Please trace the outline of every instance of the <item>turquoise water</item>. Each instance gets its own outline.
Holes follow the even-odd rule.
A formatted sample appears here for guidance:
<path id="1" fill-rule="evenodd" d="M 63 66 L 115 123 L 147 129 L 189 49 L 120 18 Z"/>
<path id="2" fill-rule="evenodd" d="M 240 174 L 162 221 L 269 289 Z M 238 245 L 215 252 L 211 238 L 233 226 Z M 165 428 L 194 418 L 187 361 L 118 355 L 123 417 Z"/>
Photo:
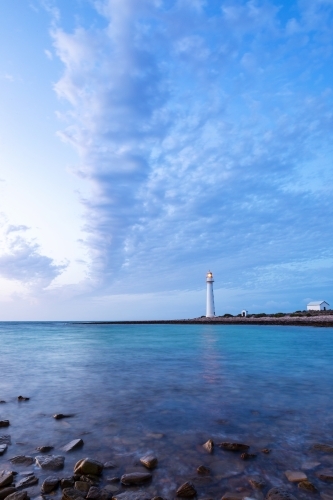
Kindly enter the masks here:
<path id="1" fill-rule="evenodd" d="M 216 496 L 232 488 L 247 488 L 246 475 L 256 473 L 264 475 L 271 484 L 286 483 L 283 470 L 301 468 L 305 462 L 316 461 L 327 466 L 333 465 L 330 456 L 314 453 L 310 446 L 317 442 L 333 443 L 333 328 L 221 325 L 87 325 L 63 323 L 0 323 L 0 399 L 7 403 L 0 405 L 0 419 L 10 419 L 9 429 L 0 429 L 0 434 L 11 434 L 12 443 L 5 455 L 0 458 L 0 468 L 10 468 L 9 457 L 19 454 L 34 454 L 36 446 L 52 444 L 57 455 L 62 445 L 79 436 L 84 439 L 84 448 L 66 455 L 64 476 L 71 473 L 73 464 L 85 455 L 102 461 L 113 460 L 119 465 L 116 474 L 137 467 L 138 458 L 149 451 L 158 455 L 160 462 L 150 489 L 157 494 L 171 498 L 176 485 L 190 479 L 198 484 L 199 497 Z M 240 441 L 251 445 L 251 451 L 259 455 L 253 461 L 242 461 L 238 455 L 217 449 L 212 456 L 203 451 L 201 446 L 209 437 L 216 441 Z M 202 463 L 212 468 L 213 474 L 210 478 L 197 478 L 196 467 Z M 74 414 L 72 418 L 56 421 L 51 415 L 59 413 Z M 30 401 L 17 403 L 17 395 L 30 396 Z M 269 455 L 262 454 L 260 450 L 267 447 L 273 450 Z M 307 494 L 297 492 L 299 498 Z"/>

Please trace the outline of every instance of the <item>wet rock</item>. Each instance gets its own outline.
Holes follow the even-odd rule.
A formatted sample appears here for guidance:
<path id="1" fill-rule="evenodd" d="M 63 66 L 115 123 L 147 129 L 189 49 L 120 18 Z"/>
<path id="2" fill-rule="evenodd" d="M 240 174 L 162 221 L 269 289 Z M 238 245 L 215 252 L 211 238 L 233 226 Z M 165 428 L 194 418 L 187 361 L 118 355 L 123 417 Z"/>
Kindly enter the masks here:
<path id="1" fill-rule="evenodd" d="M 254 454 L 251 454 L 246 452 L 241 454 L 241 459 L 246 460 L 254 458 L 258 455 Z"/>
<path id="2" fill-rule="evenodd" d="M 305 473 L 301 471 L 295 471 L 287 470 L 286 472 L 285 470 L 285 475 L 290 482 L 298 482 L 307 480 L 307 477 Z"/>
<path id="3" fill-rule="evenodd" d="M 66 488 L 62 490 L 62 500 L 82 500 L 84 497 L 85 499 L 85 494 L 82 492 L 74 488 Z"/>
<path id="4" fill-rule="evenodd" d="M 111 478 L 106 478 L 107 482 L 111 483 L 115 483 L 120 481 L 121 478 L 119 477 L 109 477 Z"/>
<path id="5" fill-rule="evenodd" d="M 45 445 L 47 446 L 41 446 L 36 448 L 36 450 L 43 453 L 51 451 L 54 447 L 52 446 Z"/>
<path id="6" fill-rule="evenodd" d="M 156 457 L 152 455 L 147 455 L 141 458 L 140 457 L 140 462 L 147 468 L 151 470 L 155 468 L 157 465 L 158 461 Z"/>
<path id="7" fill-rule="evenodd" d="M 66 414 L 58 413 L 60 414 L 55 414 L 54 413 L 53 418 L 58 420 L 66 418 L 70 418 L 74 416 L 74 414 Z"/>
<path id="8" fill-rule="evenodd" d="M 100 499 L 101 493 L 101 489 L 95 486 L 91 486 L 89 489 L 88 493 L 86 497 L 87 499 L 98 500 Z"/>
<path id="9" fill-rule="evenodd" d="M 0 427 L 8 427 L 10 424 L 9 420 L 0 420 Z"/>
<path id="10" fill-rule="evenodd" d="M 113 485 L 109 484 L 104 487 L 103 491 L 105 491 L 112 496 L 112 495 L 120 490 L 120 485 Z"/>
<path id="11" fill-rule="evenodd" d="M 92 485 L 87 482 L 83 481 L 76 481 L 74 486 L 75 488 L 76 489 L 84 493 L 85 496 L 88 492 L 91 486 Z"/>
<path id="12" fill-rule="evenodd" d="M 17 491 L 15 487 L 5 487 L 0 489 L 0 500 L 3 500 L 11 494 Z"/>
<path id="13" fill-rule="evenodd" d="M 0 444 L 0 456 L 4 454 L 7 449 L 8 445 L 7 447 L 7 444 Z"/>
<path id="14" fill-rule="evenodd" d="M 210 474 L 210 469 L 203 465 L 200 465 L 197 469 L 197 473 L 199 474 L 206 475 Z"/>
<path id="15" fill-rule="evenodd" d="M 14 479 L 13 473 L 10 471 L 1 470 L 0 473 L 0 488 L 7 486 L 9 486 L 13 481 L 13 477 Z"/>
<path id="16" fill-rule="evenodd" d="M 152 498 L 151 497 L 148 492 L 140 491 L 127 491 L 129 492 L 119 493 L 113 495 L 112 500 L 149 500 Z"/>
<path id="17" fill-rule="evenodd" d="M 57 489 L 59 485 L 60 481 L 60 480 L 58 477 L 54 476 L 48 476 L 44 481 L 41 488 L 41 493 L 46 494 L 47 494 Z"/>
<path id="18" fill-rule="evenodd" d="M 28 397 L 25 397 L 20 395 L 20 396 L 17 397 L 18 401 L 27 401 L 31 398 Z"/>
<path id="19" fill-rule="evenodd" d="M 194 486 L 191 482 L 185 482 L 177 489 L 176 494 L 177 497 L 186 498 L 191 498 L 195 496 L 196 496 L 197 492 Z"/>
<path id="20" fill-rule="evenodd" d="M 1 435 L 0 438 L 0 444 L 5 444 L 10 445 L 11 443 L 11 436 L 9 435 Z"/>
<path id="21" fill-rule="evenodd" d="M 322 444 L 318 444 L 318 443 L 313 445 L 313 449 L 317 451 L 321 451 L 327 453 L 333 453 L 333 447 L 332 445 Z"/>
<path id="22" fill-rule="evenodd" d="M 25 488 L 32 486 L 38 483 L 39 480 L 33 473 L 28 475 L 22 479 L 16 484 L 16 488 L 18 489 Z"/>
<path id="23" fill-rule="evenodd" d="M 107 461 L 109 462 L 105 462 L 104 465 L 104 469 L 112 469 L 117 467 L 113 462 Z"/>
<path id="24" fill-rule="evenodd" d="M 61 489 L 69 488 L 73 488 L 75 482 L 73 477 L 69 477 L 61 479 L 60 483 Z"/>
<path id="25" fill-rule="evenodd" d="M 29 500 L 29 495 L 28 497 L 27 491 L 23 490 L 24 491 L 16 492 L 15 492 L 6 497 L 6 500 Z"/>
<path id="26" fill-rule="evenodd" d="M 121 483 L 127 486 L 132 485 L 139 485 L 144 483 L 148 481 L 152 478 L 151 474 L 147 472 L 142 473 L 140 472 L 132 472 L 134 473 L 124 474 L 121 478 Z"/>
<path id="27" fill-rule="evenodd" d="M 210 453 L 212 453 L 214 448 L 214 442 L 210 439 L 205 443 L 203 444 L 203 448 Z"/>
<path id="28" fill-rule="evenodd" d="M 262 489 L 266 487 L 266 481 L 262 478 L 259 476 L 255 476 L 257 477 L 252 477 L 248 478 L 248 480 L 251 486 L 255 489 Z"/>
<path id="29" fill-rule="evenodd" d="M 35 460 L 34 459 L 34 458 L 30 456 L 19 455 L 14 457 L 13 456 L 10 460 L 13 464 L 17 465 L 21 465 L 28 466 L 33 464 Z"/>
<path id="30" fill-rule="evenodd" d="M 226 450 L 231 451 L 245 451 L 249 449 L 249 446 L 244 444 L 239 443 L 223 442 L 218 445 L 218 446 Z"/>
<path id="31" fill-rule="evenodd" d="M 266 496 L 266 500 L 296 500 L 296 497 L 293 495 L 288 491 L 283 488 L 279 487 L 275 487 L 271 489 L 270 489 L 267 494 Z"/>
<path id="32" fill-rule="evenodd" d="M 84 443 L 82 439 L 77 439 L 73 440 L 63 447 L 62 446 L 62 451 L 69 452 L 73 450 L 83 446 Z"/>
<path id="33" fill-rule="evenodd" d="M 265 454 L 269 454 L 271 451 L 271 449 L 265 448 L 260 451 Z"/>
<path id="34" fill-rule="evenodd" d="M 104 466 L 103 464 L 95 460 L 88 458 L 84 458 L 86 459 L 82 459 L 75 464 L 74 469 L 74 473 L 77 474 L 91 474 L 99 476 L 102 473 Z"/>
<path id="35" fill-rule="evenodd" d="M 65 459 L 63 456 L 48 455 L 44 455 L 40 456 L 35 456 L 36 464 L 43 469 L 48 470 L 59 470 L 63 468 Z"/>
<path id="36" fill-rule="evenodd" d="M 324 470 L 318 471 L 316 474 L 319 479 L 326 482 L 333 482 L 333 470 L 326 469 Z"/>
<path id="37" fill-rule="evenodd" d="M 303 480 L 305 481 L 300 481 L 298 484 L 298 488 L 315 493 L 317 492 L 317 490 L 313 484 L 309 481 L 307 480 Z"/>
<path id="38" fill-rule="evenodd" d="M 86 475 L 81 475 L 78 480 L 78 481 L 82 481 L 91 484 L 89 485 L 94 485 L 94 483 L 98 483 L 99 479 L 98 476 Z"/>

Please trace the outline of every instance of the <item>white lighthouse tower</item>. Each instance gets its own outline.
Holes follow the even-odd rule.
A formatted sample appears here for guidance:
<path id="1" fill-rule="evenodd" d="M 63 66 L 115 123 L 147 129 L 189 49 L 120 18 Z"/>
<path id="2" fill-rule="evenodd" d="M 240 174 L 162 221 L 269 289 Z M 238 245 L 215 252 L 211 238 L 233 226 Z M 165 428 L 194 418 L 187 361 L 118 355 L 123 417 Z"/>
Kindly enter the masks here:
<path id="1" fill-rule="evenodd" d="M 213 283 L 214 281 L 212 272 L 209 271 L 206 276 L 207 289 L 206 308 L 206 317 L 210 318 L 215 316 L 214 298 L 213 291 Z"/>

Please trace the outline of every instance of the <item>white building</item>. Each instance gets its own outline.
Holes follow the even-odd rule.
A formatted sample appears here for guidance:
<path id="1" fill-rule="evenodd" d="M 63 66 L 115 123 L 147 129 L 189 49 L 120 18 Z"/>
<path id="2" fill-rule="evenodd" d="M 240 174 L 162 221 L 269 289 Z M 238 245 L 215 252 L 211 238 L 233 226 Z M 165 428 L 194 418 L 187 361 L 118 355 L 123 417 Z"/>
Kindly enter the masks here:
<path id="1" fill-rule="evenodd" d="M 325 301 L 314 301 L 307 304 L 307 310 L 310 311 L 318 311 L 327 310 L 330 308 L 329 304 Z"/>
<path id="2" fill-rule="evenodd" d="M 212 272 L 209 271 L 206 276 L 207 289 L 206 302 L 206 317 L 210 318 L 215 316 L 214 298 L 213 291 L 213 283 L 214 281 Z"/>

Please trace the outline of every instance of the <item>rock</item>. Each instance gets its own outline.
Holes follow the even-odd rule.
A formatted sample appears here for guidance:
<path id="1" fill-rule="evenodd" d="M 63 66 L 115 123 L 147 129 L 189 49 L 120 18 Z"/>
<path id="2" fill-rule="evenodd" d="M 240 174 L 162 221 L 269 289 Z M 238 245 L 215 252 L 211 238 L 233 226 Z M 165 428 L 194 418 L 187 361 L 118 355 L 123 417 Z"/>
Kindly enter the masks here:
<path id="1" fill-rule="evenodd" d="M 248 480 L 251 486 L 255 489 L 261 489 L 265 488 L 266 484 L 266 481 L 262 478 L 259 476 L 254 476 L 249 478 L 248 479 Z"/>
<path id="2" fill-rule="evenodd" d="M 309 491 L 314 492 L 314 493 L 318 491 L 317 490 L 313 484 L 309 481 L 307 480 L 303 480 L 298 483 L 298 488 Z"/>
<path id="3" fill-rule="evenodd" d="M 318 471 L 316 474 L 319 479 L 326 482 L 333 482 L 333 470 L 326 469 L 324 470 Z"/>
<path id="4" fill-rule="evenodd" d="M 51 451 L 54 447 L 52 446 L 45 445 L 47 446 L 41 446 L 36 448 L 36 450 L 43 453 Z"/>
<path id="5" fill-rule="evenodd" d="M 59 470 L 63 468 L 64 466 L 65 457 L 62 456 L 46 455 L 39 456 L 41 455 L 35 457 L 36 463 L 37 465 L 43 469 L 48 470 Z"/>
<path id="6" fill-rule="evenodd" d="M 41 493 L 46 494 L 47 494 L 57 489 L 59 485 L 60 481 L 60 480 L 58 477 L 54 476 L 48 476 L 44 481 L 41 488 Z"/>
<path id="7" fill-rule="evenodd" d="M 108 484 L 110 485 L 106 485 L 103 490 L 105 491 L 112 496 L 112 494 L 118 492 L 120 489 L 120 485 L 112 485 Z"/>
<path id="8" fill-rule="evenodd" d="M 13 473 L 10 471 L 1 470 L 0 473 L 0 488 L 4 488 L 2 487 L 9 486 L 13 481 Z"/>
<path id="9" fill-rule="evenodd" d="M 11 436 L 9 435 L 1 435 L 0 438 L 0 444 L 5 444 L 10 445 L 11 443 Z"/>
<path id="10" fill-rule="evenodd" d="M 99 476 L 102 473 L 104 466 L 102 463 L 95 460 L 88 458 L 87 458 L 79 460 L 75 465 L 74 468 L 74 473 L 77 474 L 91 474 Z"/>
<path id="11" fill-rule="evenodd" d="M 66 414 L 58 413 L 60 414 L 55 414 L 54 413 L 53 418 L 58 420 L 61 419 L 66 418 L 70 418 L 74 416 L 74 414 Z"/>
<path id="12" fill-rule="evenodd" d="M 6 500 L 29 500 L 29 498 L 27 492 L 28 491 L 22 490 L 24 491 L 16 492 L 15 492 L 6 497 Z"/>
<path id="13" fill-rule="evenodd" d="M 88 493 L 89 490 L 91 486 L 92 485 L 85 481 L 76 481 L 74 486 L 75 488 L 76 489 L 84 493 L 84 494 Z"/>
<path id="14" fill-rule="evenodd" d="M 0 420 L 0 427 L 8 427 L 10 424 L 9 420 Z"/>
<path id="15" fill-rule="evenodd" d="M 222 444 L 221 442 L 218 446 L 226 450 L 231 451 L 245 451 L 249 449 L 249 446 L 244 444 L 238 443 L 223 442 Z"/>
<path id="16" fill-rule="evenodd" d="M 254 454 L 251 454 L 246 452 L 241 454 L 241 458 L 244 460 L 248 460 L 249 459 L 254 458 L 258 455 Z"/>
<path id="17" fill-rule="evenodd" d="M 200 465 L 197 469 L 197 473 L 204 475 L 207 475 L 211 473 L 209 472 L 211 472 L 209 468 L 205 467 L 204 465 Z"/>
<path id="18" fill-rule="evenodd" d="M 62 451 L 68 452 L 80 447 L 83 446 L 84 443 L 82 439 L 77 439 L 73 440 L 63 447 L 62 446 Z"/>
<path id="19" fill-rule="evenodd" d="M 13 464 L 18 465 L 23 465 L 28 466 L 33 464 L 35 460 L 34 459 L 34 458 L 30 456 L 18 455 L 19 456 L 12 457 L 10 460 Z"/>
<path id="20" fill-rule="evenodd" d="M 243 500 L 244 496 L 244 493 L 236 492 L 226 492 L 222 497 L 223 500 Z"/>
<path id="21" fill-rule="evenodd" d="M 203 444 L 203 448 L 210 453 L 212 453 L 214 448 L 214 442 L 210 439 L 205 443 Z"/>
<path id="22" fill-rule="evenodd" d="M 293 495 L 288 491 L 283 488 L 279 487 L 275 487 L 271 489 L 270 489 L 267 494 L 266 496 L 266 500 L 297 500 L 295 496 Z"/>
<path id="23" fill-rule="evenodd" d="M 7 444 L 0 444 L 0 456 L 4 454 L 7 449 L 8 445 L 7 447 Z"/>
<path id="24" fill-rule="evenodd" d="M 322 464 L 319 463 L 321 462 L 306 462 L 302 464 L 301 468 L 305 470 L 310 470 L 315 468 Z"/>
<path id="25" fill-rule="evenodd" d="M 114 477 L 106 478 L 107 482 L 111 483 L 115 483 L 120 481 L 121 478 L 116 476 L 117 477 Z"/>
<path id="26" fill-rule="evenodd" d="M 110 462 L 105 462 L 104 464 L 104 468 L 107 469 L 112 469 L 117 467 L 114 463 L 109 461 Z"/>
<path id="27" fill-rule="evenodd" d="M 16 488 L 18 489 L 25 488 L 32 486 L 38 483 L 39 480 L 33 473 L 26 476 L 26 477 L 22 479 L 16 484 Z"/>
<path id="28" fill-rule="evenodd" d="M 265 448 L 260 451 L 265 454 L 269 454 L 271 451 L 271 449 Z"/>
<path id="29" fill-rule="evenodd" d="M 99 500 L 101 495 L 101 489 L 95 486 L 91 486 L 89 489 L 88 493 L 86 497 L 87 499 L 98 500 Z"/>
<path id="30" fill-rule="evenodd" d="M 314 444 L 313 447 L 313 449 L 317 451 L 321 451 L 327 453 L 333 453 L 333 447 L 332 445 L 322 444 Z"/>
<path id="31" fill-rule="evenodd" d="M 3 500 L 11 494 L 17 491 L 15 487 L 5 487 L 0 489 L 0 500 Z"/>
<path id="32" fill-rule="evenodd" d="M 20 395 L 20 396 L 17 397 L 18 401 L 27 401 L 31 398 L 28 397 L 25 397 Z"/>
<path id="33" fill-rule="evenodd" d="M 94 485 L 95 482 L 96 484 L 96 479 L 98 484 L 99 478 L 98 476 L 90 475 L 81 475 L 78 481 L 82 481 L 91 484 L 89 485 Z"/>
<path id="34" fill-rule="evenodd" d="M 151 498 L 150 494 L 146 492 L 142 491 L 127 491 L 129 492 L 119 493 L 113 495 L 112 500 L 150 500 Z"/>
<path id="35" fill-rule="evenodd" d="M 132 472 L 134 473 L 124 474 L 121 478 L 121 483 L 127 486 L 132 485 L 139 485 L 144 483 L 148 481 L 153 477 L 150 473 L 146 472 L 140 473 L 142 472 Z"/>
<path id="36" fill-rule="evenodd" d="M 156 457 L 152 455 L 147 455 L 141 458 L 140 457 L 140 462 L 147 468 L 151 470 L 152 469 L 154 469 L 157 465 L 158 461 Z"/>
<path id="37" fill-rule="evenodd" d="M 69 488 L 73 488 L 75 482 L 73 477 L 69 477 L 61 479 L 60 483 L 61 489 Z"/>
<path id="38" fill-rule="evenodd" d="M 82 492 L 74 488 L 66 488 L 62 490 L 62 500 L 82 500 L 84 497 L 85 499 L 85 494 Z"/>
<path id="39" fill-rule="evenodd" d="M 177 497 L 186 498 L 191 498 L 195 496 L 196 496 L 197 492 L 194 486 L 191 482 L 185 482 L 177 489 L 176 494 Z"/>
<path id="40" fill-rule="evenodd" d="M 290 482 L 298 482 L 307 480 L 307 477 L 305 473 L 301 471 L 292 471 L 288 470 L 284 472 L 287 478 Z"/>

